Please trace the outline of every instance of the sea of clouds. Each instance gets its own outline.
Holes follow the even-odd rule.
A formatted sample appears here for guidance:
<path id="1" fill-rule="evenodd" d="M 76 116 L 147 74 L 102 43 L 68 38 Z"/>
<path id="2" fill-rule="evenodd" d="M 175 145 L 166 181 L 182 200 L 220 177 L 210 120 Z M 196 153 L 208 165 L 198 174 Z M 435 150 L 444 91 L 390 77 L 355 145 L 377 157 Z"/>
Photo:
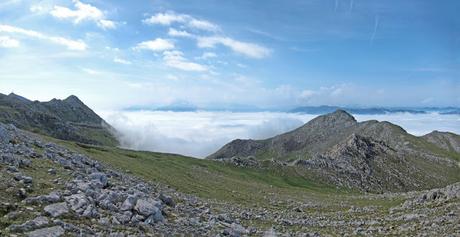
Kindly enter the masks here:
<path id="1" fill-rule="evenodd" d="M 263 139 L 291 130 L 300 126 L 318 115 L 271 112 L 247 112 L 243 113 L 227 112 L 172 112 L 150 111 L 118 111 L 116 112 L 101 112 L 102 117 L 120 132 L 120 139 L 123 147 L 138 150 L 143 150 L 181 154 L 201 158 L 205 157 L 214 152 L 227 143 L 234 139 L 240 138 Z M 460 135 L 460 115 L 420 114 L 396 113 L 383 115 L 354 115 L 358 121 L 374 119 L 381 121 L 389 121 L 402 127 L 411 134 L 418 135 L 423 135 L 434 130 L 455 132 Z"/>

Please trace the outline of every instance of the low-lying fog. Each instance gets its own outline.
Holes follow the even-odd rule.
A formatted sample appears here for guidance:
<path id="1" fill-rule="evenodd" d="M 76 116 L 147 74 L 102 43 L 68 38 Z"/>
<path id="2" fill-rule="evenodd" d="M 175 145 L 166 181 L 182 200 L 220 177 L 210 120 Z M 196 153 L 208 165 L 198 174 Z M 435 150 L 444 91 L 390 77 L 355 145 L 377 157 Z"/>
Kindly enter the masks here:
<path id="1" fill-rule="evenodd" d="M 237 113 L 231 112 L 170 112 L 148 111 L 124 112 L 107 112 L 101 113 L 103 118 L 120 132 L 122 146 L 131 149 L 175 153 L 202 158 L 214 152 L 227 143 L 236 138 L 243 138 L 262 139 L 295 129 L 318 115 L 266 112 Z M 358 121 L 374 119 L 382 121 L 386 120 L 401 126 L 410 133 L 416 135 L 423 135 L 434 130 L 455 132 L 460 135 L 460 116 L 456 115 L 422 114 L 407 114 L 398 113 L 383 115 L 354 115 Z"/>

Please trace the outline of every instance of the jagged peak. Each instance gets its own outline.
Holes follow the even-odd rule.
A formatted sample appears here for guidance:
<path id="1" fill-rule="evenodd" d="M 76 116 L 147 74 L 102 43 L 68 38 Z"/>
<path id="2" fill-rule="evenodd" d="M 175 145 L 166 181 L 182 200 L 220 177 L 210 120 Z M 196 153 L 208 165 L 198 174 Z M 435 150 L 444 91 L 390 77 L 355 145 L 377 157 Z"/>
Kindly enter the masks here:
<path id="1" fill-rule="evenodd" d="M 31 101 L 26 98 L 18 95 L 12 92 L 13 93 L 11 93 L 7 96 L 8 98 L 18 100 L 24 102 L 29 102 Z"/>
<path id="2" fill-rule="evenodd" d="M 77 101 L 81 102 L 79 98 L 78 97 L 74 95 L 72 95 L 68 96 L 65 100 L 64 98 L 64 101 Z"/>
<path id="3" fill-rule="evenodd" d="M 338 109 L 334 112 L 329 114 L 330 116 L 341 117 L 345 117 L 350 119 L 354 121 L 356 121 L 356 120 L 351 114 L 346 111 L 342 109 Z"/>
<path id="4" fill-rule="evenodd" d="M 84 105 L 84 104 L 78 97 L 74 95 L 71 95 L 62 101 L 66 102 L 70 104 L 77 105 Z"/>

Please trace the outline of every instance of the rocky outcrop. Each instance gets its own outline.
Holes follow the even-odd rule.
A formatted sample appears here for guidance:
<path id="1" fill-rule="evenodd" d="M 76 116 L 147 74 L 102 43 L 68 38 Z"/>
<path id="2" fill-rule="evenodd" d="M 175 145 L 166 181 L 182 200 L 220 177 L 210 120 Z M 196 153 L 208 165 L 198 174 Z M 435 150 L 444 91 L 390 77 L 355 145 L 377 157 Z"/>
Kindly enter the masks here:
<path id="1" fill-rule="evenodd" d="M 14 94 L 6 95 L 0 94 L 0 122 L 8 124 L 13 124 L 19 128 L 40 133 L 60 139 L 80 142 L 89 144 L 113 146 L 119 144 L 114 135 L 115 132 L 113 128 L 82 102 L 75 96 L 70 96 L 64 100 L 60 100 L 54 99 L 48 102 L 31 101 L 27 99 Z"/>
<path id="2" fill-rule="evenodd" d="M 209 156 L 208 159 L 219 159 L 235 157 L 245 157 L 252 156 L 261 159 L 272 159 L 285 160 L 310 157 L 317 153 L 322 152 L 341 141 L 341 139 L 350 134 L 350 131 L 358 125 L 357 121 L 350 115 L 344 111 L 338 110 L 332 114 L 320 116 L 312 120 L 301 127 L 287 133 L 283 134 L 264 140 L 244 140 L 238 139 L 231 142 L 223 147 L 215 153 Z"/>

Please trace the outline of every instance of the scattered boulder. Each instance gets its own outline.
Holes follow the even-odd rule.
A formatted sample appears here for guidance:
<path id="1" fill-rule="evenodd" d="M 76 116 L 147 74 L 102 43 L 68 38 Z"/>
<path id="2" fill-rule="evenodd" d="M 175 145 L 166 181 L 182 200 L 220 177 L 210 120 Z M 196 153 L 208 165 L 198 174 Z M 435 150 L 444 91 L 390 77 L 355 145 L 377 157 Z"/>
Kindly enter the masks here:
<path id="1" fill-rule="evenodd" d="M 134 207 L 137 201 L 137 196 L 135 195 L 129 195 L 125 200 L 120 208 L 121 211 L 125 211 L 132 210 Z"/>
<path id="2" fill-rule="evenodd" d="M 44 226 L 48 224 L 49 222 L 48 218 L 47 218 L 43 216 L 39 216 L 32 220 L 26 222 L 20 225 L 13 225 L 9 227 L 12 232 L 21 232 L 30 231 Z"/>
<path id="3" fill-rule="evenodd" d="M 167 205 L 173 207 L 175 207 L 176 204 L 174 200 L 171 196 L 166 195 L 162 193 L 161 193 L 159 197 L 160 200 Z"/>
<path id="4" fill-rule="evenodd" d="M 66 203 L 64 202 L 60 203 L 58 203 L 49 205 L 44 208 L 44 211 L 48 214 L 53 217 L 58 217 L 62 215 L 66 214 L 70 211 L 69 210 Z"/>
<path id="5" fill-rule="evenodd" d="M 29 237 L 59 237 L 63 235 L 64 235 L 65 231 L 61 226 L 56 226 L 52 227 L 46 228 L 36 230 L 31 232 L 28 232 L 27 235 Z"/>
<path id="6" fill-rule="evenodd" d="M 33 181 L 32 177 L 26 176 L 20 174 L 16 174 L 18 175 L 14 176 L 14 179 L 17 181 L 21 182 L 25 184 L 31 184 Z"/>
<path id="7" fill-rule="evenodd" d="M 98 186 L 101 188 L 103 188 L 107 187 L 108 183 L 108 180 L 107 175 L 101 172 L 95 172 L 97 173 L 92 173 L 90 176 L 91 181 L 92 181 Z"/>
<path id="8" fill-rule="evenodd" d="M 55 203 L 60 201 L 61 200 L 61 196 L 56 192 L 51 192 L 51 193 L 47 195 L 43 195 L 34 197 L 30 197 L 25 200 L 26 203 L 29 204 L 38 204 L 51 203 Z"/>
<path id="9" fill-rule="evenodd" d="M 149 198 L 150 199 L 141 199 L 137 200 L 136 204 L 134 208 L 138 213 L 144 216 L 149 216 L 154 214 L 158 212 L 161 212 L 159 208 L 161 205 L 159 202 Z"/>

